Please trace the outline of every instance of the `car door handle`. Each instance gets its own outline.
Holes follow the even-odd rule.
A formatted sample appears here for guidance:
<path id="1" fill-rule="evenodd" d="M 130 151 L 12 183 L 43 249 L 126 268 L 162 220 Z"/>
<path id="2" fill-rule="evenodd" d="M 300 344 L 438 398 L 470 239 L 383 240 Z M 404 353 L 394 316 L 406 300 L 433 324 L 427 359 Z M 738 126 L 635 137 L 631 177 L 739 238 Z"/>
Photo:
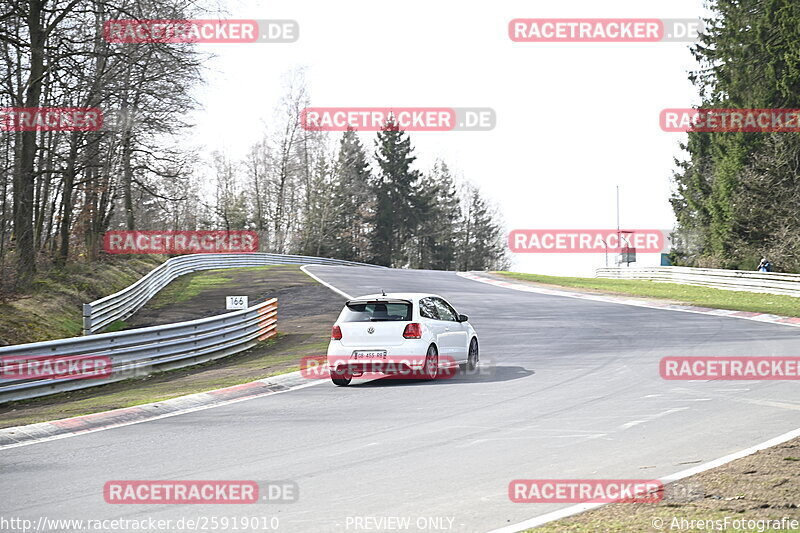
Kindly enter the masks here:
<path id="1" fill-rule="evenodd" d="M 447 327 L 446 326 L 445 331 L 450 331 L 450 329 L 451 328 Z"/>

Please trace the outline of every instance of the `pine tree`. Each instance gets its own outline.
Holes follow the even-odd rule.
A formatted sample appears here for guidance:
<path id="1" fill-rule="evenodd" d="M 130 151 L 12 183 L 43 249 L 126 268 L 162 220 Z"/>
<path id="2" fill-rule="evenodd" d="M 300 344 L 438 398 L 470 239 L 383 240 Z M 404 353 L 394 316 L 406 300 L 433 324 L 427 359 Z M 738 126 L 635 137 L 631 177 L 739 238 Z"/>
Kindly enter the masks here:
<path id="1" fill-rule="evenodd" d="M 452 176 L 446 164 L 440 160 L 435 163 L 432 171 L 424 178 L 418 194 L 417 208 L 420 215 L 418 246 L 419 244 L 418 267 L 439 270 L 454 270 L 456 266 L 456 253 L 460 236 L 461 214 L 460 202 L 457 189 Z"/>
<path id="2" fill-rule="evenodd" d="M 409 136 L 397 126 L 391 117 L 384 127 L 377 135 L 375 156 L 379 168 L 375 183 L 376 205 L 371 218 L 373 229 L 371 236 L 372 260 L 375 264 L 390 266 L 409 266 L 409 253 L 414 247 L 411 241 L 417 220 L 415 205 L 420 177 L 419 172 L 410 168 L 415 160 Z"/>
<path id="3" fill-rule="evenodd" d="M 465 216 L 463 222 L 463 238 L 460 248 L 460 268 L 466 271 L 473 270 L 504 269 L 507 264 L 506 250 L 502 226 L 496 222 L 496 216 L 481 196 L 477 188 L 470 186 L 467 193 Z"/>
<path id="4" fill-rule="evenodd" d="M 356 132 L 348 129 L 342 136 L 335 168 L 335 181 L 333 193 L 333 203 L 334 209 L 332 254 L 339 259 L 362 261 L 369 259 L 366 238 L 368 231 L 368 223 L 373 206 L 372 178 L 366 153 Z"/>
<path id="5" fill-rule="evenodd" d="M 331 172 L 329 161 L 324 157 L 319 157 L 311 174 L 306 203 L 304 207 L 303 242 L 301 250 L 304 255 L 320 256 L 325 257 L 336 256 L 335 222 L 337 207 L 333 192 L 335 187 Z"/>
<path id="6" fill-rule="evenodd" d="M 800 5 L 794 0 L 714 0 L 709 6 L 715 15 L 706 22 L 706 30 L 692 52 L 701 67 L 689 77 L 702 96 L 702 108 L 795 108 L 800 106 Z M 689 264 L 704 266 L 739 267 L 747 265 L 763 246 L 763 234 L 748 225 L 752 219 L 742 215 L 749 211 L 742 206 L 743 194 L 750 200 L 760 198 L 764 201 L 754 208 L 769 213 L 776 203 L 788 201 L 785 197 L 757 193 L 748 181 L 762 154 L 776 146 L 765 133 L 692 133 L 683 148 L 688 153 L 688 161 L 679 163 L 674 178 L 677 187 L 671 202 L 679 224 L 679 233 L 689 236 L 692 246 L 679 249 L 675 254 Z"/>

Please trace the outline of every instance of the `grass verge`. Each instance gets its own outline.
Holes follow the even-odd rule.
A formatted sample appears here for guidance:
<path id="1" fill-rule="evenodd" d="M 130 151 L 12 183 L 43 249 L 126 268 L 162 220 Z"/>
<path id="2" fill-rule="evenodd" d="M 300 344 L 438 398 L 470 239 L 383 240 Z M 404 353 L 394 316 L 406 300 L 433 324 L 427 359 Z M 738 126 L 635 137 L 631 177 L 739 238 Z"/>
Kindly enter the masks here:
<path id="1" fill-rule="evenodd" d="M 176 279 L 158 293 L 147 305 L 152 309 L 159 309 L 171 304 L 185 302 L 198 296 L 205 290 L 221 286 L 223 286 L 233 280 L 233 278 L 225 275 L 224 271 L 217 270 L 192 274 L 194 275 L 185 275 Z"/>
<path id="2" fill-rule="evenodd" d="M 800 298 L 789 296 L 726 290 L 678 284 L 638 280 L 625 280 L 596 278 L 562 277 L 510 272 L 494 272 L 494 274 L 507 278 L 540 284 L 575 288 L 590 292 L 597 292 L 669 300 L 704 307 L 773 314 L 796 317 L 800 317 Z"/>
<path id="3" fill-rule="evenodd" d="M 204 271 L 182 276 L 174 280 L 166 287 L 157 293 L 147 304 L 148 309 L 161 309 L 168 306 L 189 301 L 213 289 L 227 287 L 235 288 L 241 275 L 264 273 L 268 270 L 276 268 L 283 269 L 285 265 L 266 265 L 255 267 L 248 267 L 232 269 L 220 269 Z"/>

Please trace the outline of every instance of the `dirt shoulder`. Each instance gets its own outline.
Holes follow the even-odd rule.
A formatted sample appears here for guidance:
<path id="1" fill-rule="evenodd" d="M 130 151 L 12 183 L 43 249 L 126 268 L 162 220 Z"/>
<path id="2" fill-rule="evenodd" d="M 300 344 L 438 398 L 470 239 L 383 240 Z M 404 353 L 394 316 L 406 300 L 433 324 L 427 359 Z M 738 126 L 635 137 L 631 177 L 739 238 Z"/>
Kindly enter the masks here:
<path id="1" fill-rule="evenodd" d="M 271 298 L 278 298 L 279 314 L 279 331 L 286 332 L 281 326 L 282 320 L 316 316 L 321 313 L 340 312 L 343 303 L 343 299 L 302 272 L 297 265 L 275 265 L 264 267 L 211 270 L 188 275 L 177 279 L 159 293 L 143 308 L 127 320 L 128 328 L 137 328 L 197 319 L 225 313 L 225 296 L 248 296 L 251 306 Z"/>
<path id="2" fill-rule="evenodd" d="M 27 424 L 87 414 L 159 401 L 175 397 L 244 383 L 298 369 L 301 356 L 325 354 L 332 325 L 341 309 L 344 300 L 331 290 L 319 284 L 294 266 L 282 266 L 203 272 L 185 276 L 172 283 L 165 291 L 176 290 L 188 299 L 181 302 L 168 302 L 169 292 L 162 292 L 127 323 L 131 328 L 205 317 L 225 312 L 224 305 L 226 295 L 248 295 L 251 305 L 272 297 L 278 297 L 278 335 L 245 352 L 204 364 L 117 383 L 0 406 L 0 428 Z"/>
<path id="3" fill-rule="evenodd" d="M 800 439 L 795 439 L 666 486 L 663 501 L 656 504 L 618 503 L 609 505 L 568 518 L 556 521 L 528 531 L 535 532 L 657 532 L 662 531 L 687 532 L 702 531 L 757 532 L 800 531 Z M 792 529 L 791 519 L 795 521 Z"/>

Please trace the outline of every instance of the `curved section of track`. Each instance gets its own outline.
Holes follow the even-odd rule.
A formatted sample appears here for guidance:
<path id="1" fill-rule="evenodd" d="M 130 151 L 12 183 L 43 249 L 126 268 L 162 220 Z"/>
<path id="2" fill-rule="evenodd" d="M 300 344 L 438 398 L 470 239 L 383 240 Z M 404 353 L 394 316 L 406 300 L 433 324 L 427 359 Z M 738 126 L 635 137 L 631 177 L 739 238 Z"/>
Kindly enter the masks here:
<path id="1" fill-rule="evenodd" d="M 200 516 L 279 516 L 281 531 L 355 531 L 356 519 L 369 519 L 374 531 L 382 517 L 410 518 L 410 531 L 422 524 L 439 524 L 450 531 L 487 531 L 551 512 L 565 506 L 512 504 L 507 497 L 508 482 L 517 478 L 657 478 L 730 454 L 797 428 L 800 389 L 792 382 L 670 382 L 659 379 L 658 360 L 668 355 L 797 355 L 800 342 L 797 329 L 778 325 L 512 291 L 442 272 L 315 266 L 308 271 L 346 294 L 411 291 L 438 292 L 469 317 L 481 337 L 482 374 L 432 382 L 367 382 L 343 389 L 328 384 L 116 429 L 0 452 L 0 495 L 6 515 L 23 517 L 175 519 Z M 206 479 L 293 480 L 301 490 L 297 503 L 241 506 L 109 505 L 102 498 L 103 483 L 115 479 Z"/>

